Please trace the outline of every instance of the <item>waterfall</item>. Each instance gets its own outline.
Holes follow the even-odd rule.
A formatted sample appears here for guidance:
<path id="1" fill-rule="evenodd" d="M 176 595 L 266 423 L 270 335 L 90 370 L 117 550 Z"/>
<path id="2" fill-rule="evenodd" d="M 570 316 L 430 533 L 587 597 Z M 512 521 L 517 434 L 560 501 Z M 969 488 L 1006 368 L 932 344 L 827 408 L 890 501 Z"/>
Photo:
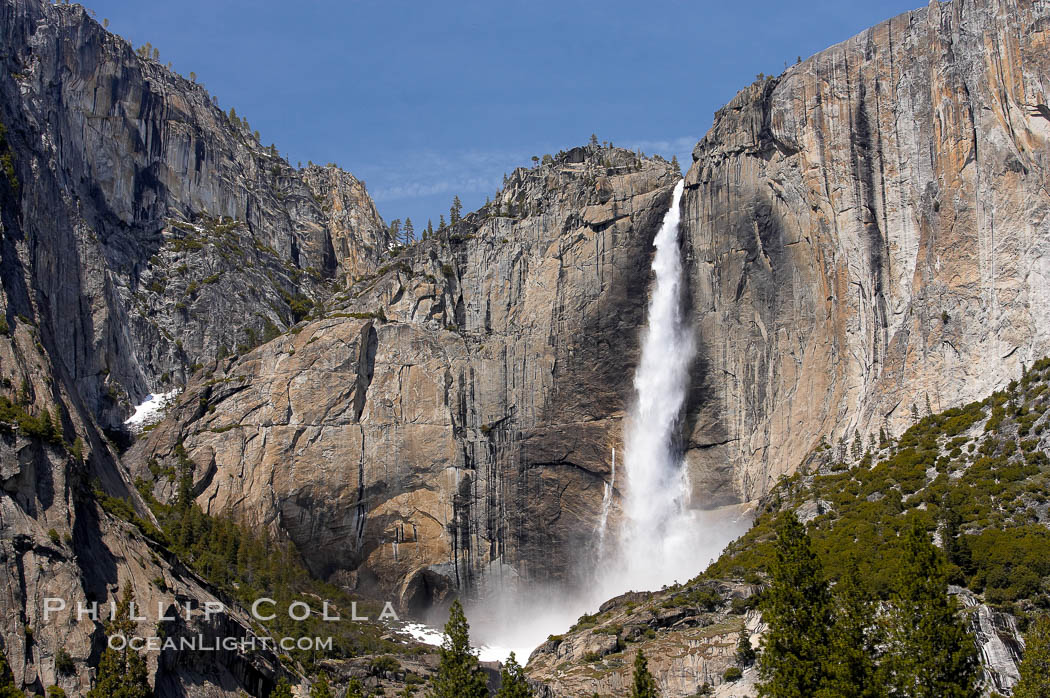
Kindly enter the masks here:
<path id="1" fill-rule="evenodd" d="M 695 347 L 693 332 L 683 314 L 683 268 L 679 246 L 680 203 L 685 182 L 679 181 L 674 190 L 672 203 L 654 240 L 655 252 L 652 264 L 655 280 L 648 308 L 647 324 L 642 336 L 641 357 L 634 376 L 635 397 L 626 425 L 623 469 L 625 494 L 616 558 L 603 565 L 606 586 L 628 589 L 650 589 L 692 577 L 706 567 L 707 546 L 699 545 L 703 527 L 688 507 L 690 487 L 678 447 L 679 418 L 686 399 Z"/>
<path id="2" fill-rule="evenodd" d="M 605 483 L 600 514 L 596 526 L 597 550 L 578 558 L 587 568 L 589 583 L 570 596 L 539 581 L 530 588 L 492 597 L 468 609 L 473 630 L 492 646 L 519 648 L 522 657 L 551 634 L 563 632 L 582 613 L 595 611 L 603 602 L 628 590 L 652 590 L 677 581 L 683 582 L 701 573 L 729 541 L 746 532 L 748 522 L 736 508 L 704 511 L 690 506 L 690 486 L 679 449 L 680 415 L 685 404 L 695 349 L 693 331 L 683 314 L 684 272 L 679 247 L 679 226 L 683 181 L 674 188 L 673 201 L 654 240 L 655 252 L 652 264 L 655 277 L 641 341 L 641 355 L 634 377 L 635 396 L 625 424 L 623 455 L 617 468 L 617 452 L 613 451 L 610 479 Z"/>

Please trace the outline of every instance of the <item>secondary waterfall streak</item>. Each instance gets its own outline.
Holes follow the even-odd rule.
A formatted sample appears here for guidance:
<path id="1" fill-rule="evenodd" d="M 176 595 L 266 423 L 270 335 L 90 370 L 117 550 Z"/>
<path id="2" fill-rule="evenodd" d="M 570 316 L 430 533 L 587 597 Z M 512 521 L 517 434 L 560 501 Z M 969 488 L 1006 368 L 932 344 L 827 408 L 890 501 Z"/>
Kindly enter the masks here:
<path id="1" fill-rule="evenodd" d="M 598 554 L 597 559 L 602 562 L 605 557 L 605 539 L 609 513 L 611 509 L 616 480 L 616 450 L 614 446 L 612 453 L 611 473 L 610 480 L 604 483 L 603 496 L 600 516 L 598 526 Z"/>

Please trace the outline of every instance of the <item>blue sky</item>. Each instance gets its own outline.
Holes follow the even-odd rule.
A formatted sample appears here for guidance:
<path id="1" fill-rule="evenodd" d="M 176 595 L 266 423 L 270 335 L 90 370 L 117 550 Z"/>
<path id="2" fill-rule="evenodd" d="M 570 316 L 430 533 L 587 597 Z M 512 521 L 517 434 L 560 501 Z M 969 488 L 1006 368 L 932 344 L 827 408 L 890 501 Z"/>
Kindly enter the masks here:
<path id="1" fill-rule="evenodd" d="M 305 0 L 295 3 L 266 0 L 180 0 L 176 2 L 144 2 L 140 0 L 88 0 L 87 6 L 136 46 L 148 41 L 184 76 L 193 71 L 226 110 L 232 106 L 260 132 L 264 144 L 274 143 L 291 162 L 335 162 L 365 181 L 385 220 L 410 216 L 417 226 L 446 212 L 456 193 L 471 211 L 499 188 L 504 174 L 538 156 L 585 143 L 593 131 L 603 141 L 679 158 L 687 166 L 694 143 L 710 128 L 714 111 L 761 73 L 776 74 L 799 56 L 806 57 L 883 20 L 922 4 L 920 0 L 869 2 L 849 0 L 752 0 L 748 2 L 575 0 L 405 2 L 401 0 Z"/>

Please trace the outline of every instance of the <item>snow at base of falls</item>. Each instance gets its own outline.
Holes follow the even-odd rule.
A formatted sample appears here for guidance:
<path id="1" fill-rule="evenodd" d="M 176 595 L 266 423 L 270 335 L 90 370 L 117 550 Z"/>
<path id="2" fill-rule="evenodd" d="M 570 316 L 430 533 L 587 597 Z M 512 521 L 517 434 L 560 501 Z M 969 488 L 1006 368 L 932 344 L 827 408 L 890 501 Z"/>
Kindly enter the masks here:
<path id="1" fill-rule="evenodd" d="M 489 645 L 483 645 L 475 648 L 480 661 L 487 662 L 506 662 L 512 651 L 515 655 L 516 659 L 520 664 L 525 664 L 533 648 L 529 647 L 514 648 Z M 417 641 L 429 645 L 440 647 L 444 640 L 444 633 L 440 630 L 431 627 L 421 623 L 408 623 L 401 629 Z"/>
<path id="2" fill-rule="evenodd" d="M 165 393 L 151 394 L 140 404 L 136 407 L 133 414 L 125 421 L 125 425 L 129 427 L 132 431 L 139 432 L 146 426 L 156 423 L 163 417 L 163 411 L 175 398 L 180 391 L 176 389 Z"/>

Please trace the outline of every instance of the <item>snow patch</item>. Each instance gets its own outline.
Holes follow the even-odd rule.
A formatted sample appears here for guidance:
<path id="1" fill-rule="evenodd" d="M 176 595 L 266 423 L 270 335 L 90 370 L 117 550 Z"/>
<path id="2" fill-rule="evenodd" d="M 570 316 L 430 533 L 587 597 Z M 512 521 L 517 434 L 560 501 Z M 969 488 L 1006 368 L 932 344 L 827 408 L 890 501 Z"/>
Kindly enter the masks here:
<path id="1" fill-rule="evenodd" d="M 419 642 L 434 646 L 440 646 L 444 640 L 444 636 L 443 632 L 420 623 L 408 623 L 403 627 L 403 631 Z"/>
<path id="2" fill-rule="evenodd" d="M 144 427 L 159 422 L 163 416 L 164 409 L 172 402 L 180 391 L 176 389 L 166 393 L 151 394 L 140 404 L 136 407 L 133 414 L 125 421 L 125 425 L 129 427 L 132 431 L 138 433 L 142 431 Z"/>
<path id="3" fill-rule="evenodd" d="M 480 661 L 487 662 L 506 662 L 511 652 L 515 653 L 516 659 L 523 664 L 527 661 L 529 655 L 534 648 L 527 647 L 513 648 L 491 645 L 484 645 L 474 648 Z M 420 623 L 408 623 L 401 629 L 417 641 L 428 645 L 440 647 L 445 639 L 442 631 Z"/>

